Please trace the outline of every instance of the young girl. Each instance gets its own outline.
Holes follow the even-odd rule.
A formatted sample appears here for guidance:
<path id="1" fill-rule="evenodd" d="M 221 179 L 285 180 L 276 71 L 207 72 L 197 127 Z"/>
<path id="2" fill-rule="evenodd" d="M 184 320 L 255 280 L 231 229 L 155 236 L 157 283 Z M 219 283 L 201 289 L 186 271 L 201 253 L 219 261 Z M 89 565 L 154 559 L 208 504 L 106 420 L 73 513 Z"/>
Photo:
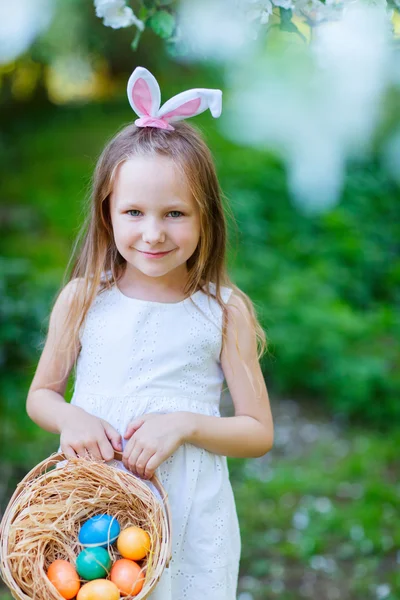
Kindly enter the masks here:
<path id="1" fill-rule="evenodd" d="M 84 456 L 87 452 L 98 459 L 111 460 L 115 450 L 123 451 L 123 466 L 146 481 L 156 473 L 167 491 L 172 515 L 172 559 L 151 596 L 152 600 L 204 600 L 235 600 L 241 547 L 239 525 L 225 457 L 260 457 L 272 449 L 273 427 L 267 391 L 259 365 L 258 346 L 265 340 L 248 297 L 230 282 L 225 267 L 226 228 L 218 183 L 210 152 L 198 132 L 181 120 L 209 109 L 215 117 L 221 113 L 221 92 L 217 90 L 190 90 L 172 98 L 161 109 L 158 83 L 146 69 L 136 68 L 129 81 L 128 94 L 131 105 L 140 118 L 117 134 L 103 151 L 95 171 L 91 207 L 81 249 L 70 280 L 58 296 L 51 315 L 47 340 L 28 394 L 27 413 L 42 428 L 60 435 L 60 447 L 67 457 Z M 219 411 L 221 388 L 225 377 L 234 404 L 235 416 L 222 418 Z M 68 377 L 76 362 L 75 390 L 70 404 L 63 400 Z"/>

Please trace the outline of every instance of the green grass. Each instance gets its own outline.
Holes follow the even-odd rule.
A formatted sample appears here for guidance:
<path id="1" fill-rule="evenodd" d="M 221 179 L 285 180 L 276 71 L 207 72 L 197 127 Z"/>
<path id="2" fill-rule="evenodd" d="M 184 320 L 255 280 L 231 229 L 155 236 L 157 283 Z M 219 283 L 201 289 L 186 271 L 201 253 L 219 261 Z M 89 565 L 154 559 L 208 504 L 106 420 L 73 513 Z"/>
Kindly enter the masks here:
<path id="1" fill-rule="evenodd" d="M 398 478 L 400 463 L 397 452 L 400 439 L 400 429 L 387 436 L 354 428 L 343 430 L 315 420 L 306 422 L 300 413 L 289 426 L 283 412 L 287 403 L 283 402 L 276 418 L 276 429 L 279 440 L 279 432 L 290 427 L 290 438 L 296 440 L 288 452 L 283 445 L 275 449 L 266 457 L 252 461 L 230 461 L 230 471 L 236 498 L 242 534 L 241 590 L 251 589 L 254 600 L 278 597 L 285 600 L 296 600 L 303 597 L 315 598 L 361 600 L 383 597 L 393 600 L 400 597 L 399 561 L 400 535 L 399 513 L 400 489 Z M 311 426 L 319 433 L 318 438 L 307 443 L 296 435 L 296 429 Z M 311 583 L 307 594 L 304 581 L 308 579 Z M 390 594 L 384 594 L 390 587 Z"/>

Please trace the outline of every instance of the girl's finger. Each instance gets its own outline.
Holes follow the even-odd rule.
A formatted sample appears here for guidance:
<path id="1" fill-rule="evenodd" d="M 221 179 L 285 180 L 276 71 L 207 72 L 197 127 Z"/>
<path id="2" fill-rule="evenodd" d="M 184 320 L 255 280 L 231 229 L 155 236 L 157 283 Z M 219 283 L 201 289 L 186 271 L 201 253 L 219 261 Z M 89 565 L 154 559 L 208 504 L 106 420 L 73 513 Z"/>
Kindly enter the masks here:
<path id="1" fill-rule="evenodd" d="M 127 461 L 127 468 L 132 472 L 136 474 L 138 474 L 136 464 L 137 466 L 137 461 L 139 457 L 142 452 L 142 448 L 136 444 L 133 448 L 131 452 L 129 453 Z"/>
<path id="2" fill-rule="evenodd" d="M 122 440 L 121 436 L 115 428 L 106 421 L 103 420 L 102 422 L 107 437 L 110 441 L 113 448 L 118 451 L 122 450 Z"/>
<path id="3" fill-rule="evenodd" d="M 73 449 L 76 453 L 78 457 L 85 457 L 86 449 L 84 445 L 82 444 L 76 444 Z"/>
<path id="4" fill-rule="evenodd" d="M 126 445 L 122 456 L 122 461 L 126 469 L 130 470 L 129 461 L 131 455 L 134 450 L 135 445 L 136 441 L 134 438 L 131 438 Z"/>
<path id="5" fill-rule="evenodd" d="M 155 453 L 151 451 L 147 451 L 143 450 L 136 460 L 136 471 L 139 476 L 140 477 L 145 478 L 145 472 L 149 461 Z"/>
<path id="6" fill-rule="evenodd" d="M 62 447 L 61 449 L 66 458 L 76 458 L 77 456 L 77 454 L 71 446 L 64 446 L 66 447 Z"/>
<path id="7" fill-rule="evenodd" d="M 160 465 L 163 461 L 162 456 L 158 453 L 154 453 L 148 461 L 145 469 L 144 476 L 145 479 L 151 479 L 153 476 L 156 470 Z"/>
<path id="8" fill-rule="evenodd" d="M 98 445 L 97 442 L 93 442 L 86 445 L 86 449 L 91 456 L 99 460 L 102 460 L 102 456 Z"/>
<path id="9" fill-rule="evenodd" d="M 143 418 L 139 418 L 130 422 L 127 427 L 124 436 L 125 440 L 131 437 L 135 431 L 140 428 L 143 424 L 145 422 Z"/>
<path id="10" fill-rule="evenodd" d="M 108 461 L 112 460 L 114 457 L 114 450 L 110 442 L 106 436 L 104 436 L 104 438 L 99 441 L 98 444 L 100 453 L 103 460 Z"/>

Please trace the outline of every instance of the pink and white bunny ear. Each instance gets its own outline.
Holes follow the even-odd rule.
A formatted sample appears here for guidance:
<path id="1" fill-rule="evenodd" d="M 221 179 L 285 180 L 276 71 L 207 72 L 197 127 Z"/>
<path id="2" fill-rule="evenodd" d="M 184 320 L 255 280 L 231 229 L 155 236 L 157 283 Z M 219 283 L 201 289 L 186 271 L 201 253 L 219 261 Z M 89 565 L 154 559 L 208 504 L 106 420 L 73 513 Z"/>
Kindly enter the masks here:
<path id="1" fill-rule="evenodd" d="M 211 113 L 214 118 L 218 118 L 221 114 L 222 108 L 222 94 L 221 90 L 207 89 L 192 89 L 181 93 L 173 97 L 164 104 L 158 112 L 158 117 L 169 122 L 172 122 L 195 116 L 203 112 L 209 108 Z"/>
<path id="2" fill-rule="evenodd" d="M 219 118 L 222 108 L 222 91 L 217 89 L 192 89 L 181 93 L 168 100 L 160 109 L 161 95 L 159 86 L 153 75 L 146 69 L 142 67 L 137 67 L 129 78 L 127 89 L 128 97 L 131 107 L 140 118 L 134 122 L 138 127 L 156 127 L 169 130 L 175 129 L 169 123 L 195 116 L 209 109 L 214 118 Z"/>
<path id="3" fill-rule="evenodd" d="M 127 91 L 129 101 L 132 108 L 139 117 L 156 117 L 161 104 L 161 93 L 158 83 L 153 75 L 146 69 L 142 67 L 137 67 L 133 72 L 128 80 Z"/>

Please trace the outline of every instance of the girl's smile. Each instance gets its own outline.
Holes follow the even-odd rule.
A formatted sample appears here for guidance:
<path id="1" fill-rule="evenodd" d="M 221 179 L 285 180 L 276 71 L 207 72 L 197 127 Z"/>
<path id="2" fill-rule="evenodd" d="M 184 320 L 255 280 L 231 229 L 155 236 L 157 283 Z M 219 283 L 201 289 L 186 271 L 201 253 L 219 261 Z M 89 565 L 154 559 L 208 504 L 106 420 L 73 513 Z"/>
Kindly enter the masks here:
<path id="1" fill-rule="evenodd" d="M 160 258 L 166 256 L 166 255 L 171 253 L 173 250 L 171 250 L 163 252 L 149 252 L 138 250 L 136 250 L 145 256 L 152 259 L 155 258 Z"/>

